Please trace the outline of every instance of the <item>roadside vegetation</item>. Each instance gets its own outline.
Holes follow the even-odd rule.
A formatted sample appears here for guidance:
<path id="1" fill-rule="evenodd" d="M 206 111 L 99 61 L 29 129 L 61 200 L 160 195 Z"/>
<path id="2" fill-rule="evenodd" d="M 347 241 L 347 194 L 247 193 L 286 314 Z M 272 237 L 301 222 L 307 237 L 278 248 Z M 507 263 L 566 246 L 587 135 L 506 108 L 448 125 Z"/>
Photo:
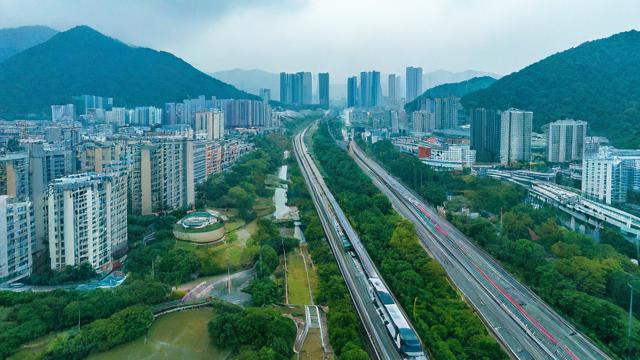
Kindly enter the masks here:
<path id="1" fill-rule="evenodd" d="M 227 271 L 226 255 L 234 254 L 236 269 L 249 268 L 257 262 L 258 278 L 249 288 L 259 305 L 282 302 L 282 284 L 276 285 L 271 276 L 277 265 L 283 242 L 290 245 L 291 241 L 281 241 L 276 227 L 269 220 L 257 220 L 256 233 L 251 236 L 242 247 L 235 247 L 223 256 L 215 247 L 198 247 L 177 242 L 172 232 L 173 226 L 186 212 L 181 210 L 157 216 L 128 216 L 129 250 L 124 270 L 129 276 L 124 285 L 111 290 L 75 291 L 59 290 L 41 293 L 0 292 L 0 358 L 6 358 L 17 351 L 21 345 L 52 333 L 57 334 L 35 358 L 56 359 L 69 358 L 76 359 L 83 358 L 92 353 L 106 350 L 146 333 L 151 322 L 144 321 L 152 311 L 148 306 L 172 300 L 171 287 L 193 280 L 199 276 L 220 274 Z M 265 186 L 265 180 L 282 162 L 282 152 L 288 145 L 288 139 L 280 134 L 256 138 L 257 150 L 241 158 L 232 168 L 212 177 L 198 189 L 198 206 L 236 207 L 239 219 L 247 224 L 261 214 L 253 208 L 261 197 L 271 197 L 273 190 Z M 47 272 L 39 275 L 38 283 L 57 284 L 89 278 L 96 274 L 82 265 L 59 273 Z M 231 243 L 239 241 L 233 233 L 228 235 Z M 143 239 L 150 233 L 154 234 L 148 242 Z"/>
<path id="2" fill-rule="evenodd" d="M 537 210 L 524 202 L 527 190 L 508 183 L 485 177 L 473 176 L 462 173 L 438 172 L 421 163 L 417 158 L 401 154 L 386 140 L 372 145 L 360 144 L 393 174 L 435 206 L 446 206 L 448 219 L 458 228 L 502 263 L 507 269 L 535 291 L 539 296 L 578 326 L 580 330 L 610 352 L 621 358 L 635 359 L 640 357 L 640 322 L 636 321 L 640 313 L 640 304 L 634 302 L 633 333 L 631 339 L 627 337 L 628 312 L 630 283 L 636 290 L 636 296 L 640 288 L 640 269 L 629 260 L 636 255 L 635 247 L 614 230 L 606 228 L 601 231 L 599 243 L 590 237 L 561 227 L 557 221 L 559 215 L 554 208 L 543 207 Z M 459 210 L 465 208 L 482 216 L 473 220 Z"/>
<path id="3" fill-rule="evenodd" d="M 330 134 L 326 123 L 322 123 L 313 137 L 314 153 L 322 167 L 327 183 L 357 232 L 372 259 L 409 317 L 431 355 L 436 359 L 507 359 L 506 355 L 495 339 L 490 335 L 478 317 L 462 299 L 449 282 L 443 268 L 426 254 L 419 242 L 412 224 L 400 217 L 393 209 L 387 198 L 375 187 L 371 181 L 358 167 L 345 151 L 336 146 Z"/>
<path id="4" fill-rule="evenodd" d="M 325 238 L 323 229 L 310 196 L 303 177 L 294 156 L 289 157 L 288 168 L 291 180 L 288 189 L 288 195 L 289 203 L 298 207 L 305 237 L 311 258 L 315 266 L 317 277 L 317 290 L 314 294 L 315 303 L 327 308 L 327 322 L 329 339 L 335 354 L 339 360 L 366 360 L 370 358 L 364 349 L 367 341 L 364 335 L 364 330 L 354 308 L 348 291 L 333 254 Z"/>
<path id="5" fill-rule="evenodd" d="M 269 307 L 251 308 L 244 309 L 236 305 L 214 300 L 213 305 L 215 317 L 209 323 L 209 332 L 211 340 L 216 347 L 232 351 L 234 360 L 287 360 L 292 358 L 293 352 L 293 345 L 296 334 L 296 327 L 292 320 L 282 316 L 279 312 Z"/>
<path id="6" fill-rule="evenodd" d="M 170 289 L 165 285 L 156 281 L 145 281 L 133 280 L 126 283 L 112 290 L 97 290 L 84 292 L 59 290 L 41 293 L 27 292 L 16 293 L 12 292 L 0 292 L 0 307 L 8 310 L 4 320 L 0 324 L 0 358 L 6 358 L 15 352 L 23 344 L 53 332 L 57 332 L 81 325 L 81 331 L 70 331 L 63 335 L 70 344 L 84 345 L 62 349 L 62 345 L 55 339 L 52 347 L 45 350 L 44 357 L 54 359 L 61 351 L 65 353 L 65 357 L 80 358 L 86 356 L 87 350 L 104 349 L 115 346 L 118 338 L 131 338 L 132 334 L 137 334 L 141 331 L 145 331 L 148 327 L 146 322 L 132 322 L 126 327 L 116 326 L 122 317 L 136 314 L 140 315 L 149 311 L 147 305 L 159 303 L 167 300 Z M 105 335 L 114 336 L 113 340 L 106 341 L 98 334 L 103 330 Z M 83 325 L 94 324 L 98 319 L 102 322 L 86 331 Z M 96 338 L 92 341 L 86 342 L 89 332 Z M 84 340 L 77 343 L 75 338 Z M 116 316 L 119 311 L 126 311 Z"/>

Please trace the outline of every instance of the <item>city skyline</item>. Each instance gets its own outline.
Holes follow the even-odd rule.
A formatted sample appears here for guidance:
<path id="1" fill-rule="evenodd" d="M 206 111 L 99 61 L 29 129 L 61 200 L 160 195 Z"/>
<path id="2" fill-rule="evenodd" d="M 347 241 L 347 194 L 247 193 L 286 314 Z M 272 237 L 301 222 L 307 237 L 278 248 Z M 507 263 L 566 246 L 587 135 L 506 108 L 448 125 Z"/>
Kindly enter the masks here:
<path id="1" fill-rule="evenodd" d="M 612 7 L 601 1 L 552 3 L 529 1 L 514 4 L 498 0 L 488 2 L 468 1 L 461 7 L 458 1 L 441 1 L 425 3 L 414 1 L 378 1 L 363 18 L 350 16 L 369 4 L 361 0 L 347 2 L 286 0 L 256 1 L 221 1 L 195 2 L 189 5 L 142 1 L 126 5 L 128 11 L 121 13 L 117 2 L 108 8 L 99 3 L 80 6 L 71 1 L 25 1 L 18 3 L 1 0 L 0 28 L 39 24 L 46 25 L 62 31 L 79 24 L 86 24 L 127 43 L 172 52 L 205 72 L 238 68 L 249 69 L 260 68 L 270 72 L 295 72 L 301 62 L 309 72 L 331 72 L 334 79 L 345 79 L 363 68 L 373 68 L 384 73 L 403 73 L 404 67 L 410 64 L 423 67 L 427 72 L 439 69 L 458 71 L 473 69 L 506 75 L 558 51 L 615 33 L 640 27 L 640 18 L 634 15 L 634 1 L 623 1 Z M 203 49 L 202 42 L 213 37 L 217 46 Z M 507 57 L 494 55 L 511 49 L 519 49 Z M 572 21 L 565 20 L 574 13 L 578 7 L 581 15 Z M 312 49 L 323 47 L 323 56 L 317 57 Z M 414 36 L 421 41 L 396 41 Z M 541 28 L 536 25 L 543 22 L 552 25 Z M 138 31 L 141 23 L 150 31 Z M 328 21 L 333 25 L 328 28 L 321 25 Z M 148 17 L 149 12 L 154 14 L 152 22 Z M 430 46 L 416 46 L 417 42 Z"/>

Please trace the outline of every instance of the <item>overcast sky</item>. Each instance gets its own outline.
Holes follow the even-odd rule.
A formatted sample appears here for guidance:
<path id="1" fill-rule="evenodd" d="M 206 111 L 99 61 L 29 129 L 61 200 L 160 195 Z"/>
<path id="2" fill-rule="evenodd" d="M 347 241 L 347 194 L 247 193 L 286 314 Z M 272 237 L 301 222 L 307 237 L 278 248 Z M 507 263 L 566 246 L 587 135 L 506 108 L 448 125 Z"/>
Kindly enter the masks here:
<path id="1" fill-rule="evenodd" d="M 0 0 L 0 27 L 43 24 L 62 31 L 79 24 L 85 24 L 128 43 L 171 52 L 206 72 L 236 68 L 258 68 L 274 72 L 285 71 L 328 71 L 332 73 L 332 83 L 366 68 L 403 74 L 406 65 L 422 66 L 426 72 L 438 69 L 457 71 L 472 69 L 508 74 L 549 55 L 589 40 L 605 37 L 618 32 L 640 28 L 640 0 L 300 0 L 204 0 L 186 1 L 118 0 L 98 1 L 76 0 Z"/>

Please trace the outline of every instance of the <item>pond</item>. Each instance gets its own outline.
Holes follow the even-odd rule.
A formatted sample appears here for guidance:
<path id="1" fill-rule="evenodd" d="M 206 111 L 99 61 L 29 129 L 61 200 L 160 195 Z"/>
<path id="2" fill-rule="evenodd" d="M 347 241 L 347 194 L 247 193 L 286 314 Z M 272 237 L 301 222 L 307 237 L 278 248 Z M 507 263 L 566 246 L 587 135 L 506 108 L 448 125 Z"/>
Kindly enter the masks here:
<path id="1" fill-rule="evenodd" d="M 149 359 L 174 359 L 197 360 L 206 359 L 223 360 L 228 358 L 229 352 L 219 350 L 212 346 L 208 333 L 207 326 L 213 315 L 211 308 L 205 308 L 168 314 L 155 320 L 147 335 L 134 341 L 115 348 L 109 351 L 92 355 L 88 359 L 92 360 Z"/>

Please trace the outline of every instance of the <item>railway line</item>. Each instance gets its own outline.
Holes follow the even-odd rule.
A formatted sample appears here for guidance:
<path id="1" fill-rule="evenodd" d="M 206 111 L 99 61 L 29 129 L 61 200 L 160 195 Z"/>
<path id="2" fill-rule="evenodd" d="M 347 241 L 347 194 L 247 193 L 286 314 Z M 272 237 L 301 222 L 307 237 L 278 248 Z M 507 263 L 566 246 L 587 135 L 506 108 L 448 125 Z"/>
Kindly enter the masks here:
<path id="1" fill-rule="evenodd" d="M 403 310 L 384 282 L 377 269 L 369 257 L 357 234 L 353 229 L 325 183 L 320 172 L 310 156 L 304 143 L 304 136 L 308 128 L 305 128 L 294 137 L 294 151 L 318 213 L 330 246 L 335 256 L 355 306 L 372 346 L 372 353 L 378 359 L 403 359 L 426 360 L 427 358 L 421 342 Z"/>
<path id="2" fill-rule="evenodd" d="M 610 359 L 607 355 L 546 304 L 528 288 L 519 282 L 486 253 L 468 239 L 412 191 L 386 172 L 381 166 L 371 159 L 352 141 L 349 147 L 350 153 L 357 163 L 372 179 L 374 183 L 390 200 L 399 213 L 414 223 L 419 237 L 426 250 L 441 263 L 453 282 L 479 314 L 483 320 L 513 357 L 517 359 Z"/>

